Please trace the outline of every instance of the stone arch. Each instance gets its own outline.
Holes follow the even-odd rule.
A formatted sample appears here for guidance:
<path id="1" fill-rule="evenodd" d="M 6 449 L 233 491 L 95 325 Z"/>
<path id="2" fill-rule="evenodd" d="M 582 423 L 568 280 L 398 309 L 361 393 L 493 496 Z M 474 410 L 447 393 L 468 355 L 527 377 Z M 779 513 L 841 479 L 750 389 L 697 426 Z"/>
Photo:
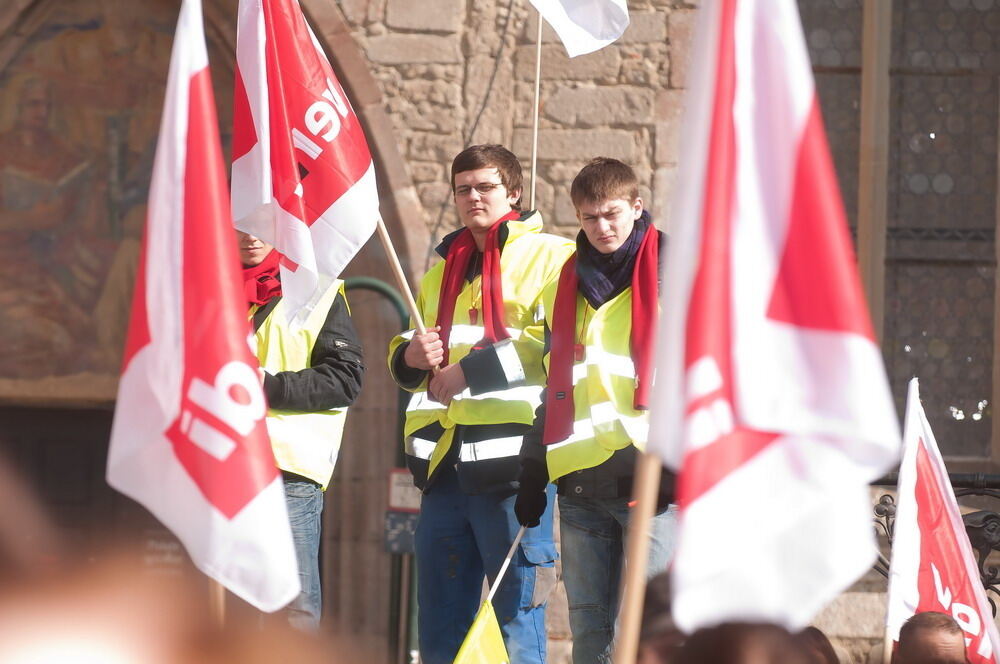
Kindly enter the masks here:
<path id="1" fill-rule="evenodd" d="M 397 390 L 384 367 L 387 342 L 400 328 L 399 314 L 389 302 L 373 292 L 352 291 L 350 298 L 355 320 L 366 346 L 367 377 L 362 399 L 352 407 L 339 463 L 327 500 L 324 530 L 324 568 L 327 624 L 361 639 L 360 647 L 377 659 L 388 660 L 390 618 L 395 610 L 390 606 L 391 564 L 382 544 L 382 524 L 386 506 L 387 470 L 397 465 L 400 446 L 397 429 Z M 421 269 L 428 242 L 419 199 L 399 151 L 391 121 L 384 110 L 382 94 L 338 7 L 327 0 L 300 0 L 321 43 L 326 50 L 366 130 L 378 175 L 382 215 L 396 245 L 403 268 L 416 284 L 417 270 Z M 0 10 L 0 77 L 61 0 L 6 0 Z M 207 37 L 229 53 L 235 52 L 235 23 L 237 0 L 204 0 Z M 394 285 L 384 252 L 377 238 L 373 238 L 348 269 L 346 276 L 372 276 Z M 212 61 L 217 87 L 232 77 L 233 59 L 224 62 Z"/>
<path id="2" fill-rule="evenodd" d="M 349 27 L 339 8 L 333 3 L 316 0 L 302 0 L 302 5 L 310 19 L 319 40 L 328 54 L 366 131 L 378 174 L 383 217 L 393 238 L 403 266 L 412 280 L 419 276 L 414 272 L 418 265 L 410 260 L 410 256 L 423 256 L 428 240 L 421 214 L 422 207 L 395 141 L 395 134 L 390 120 L 384 109 L 384 101 L 377 83 L 368 68 L 364 54 L 350 34 Z M 8 0 L 0 11 L 0 73 L 1 75 L 59 0 Z M 236 37 L 235 20 L 236 0 L 207 0 L 204 4 L 207 36 L 218 40 L 234 53 Z M 233 71 L 233 60 L 213 64 Z"/>

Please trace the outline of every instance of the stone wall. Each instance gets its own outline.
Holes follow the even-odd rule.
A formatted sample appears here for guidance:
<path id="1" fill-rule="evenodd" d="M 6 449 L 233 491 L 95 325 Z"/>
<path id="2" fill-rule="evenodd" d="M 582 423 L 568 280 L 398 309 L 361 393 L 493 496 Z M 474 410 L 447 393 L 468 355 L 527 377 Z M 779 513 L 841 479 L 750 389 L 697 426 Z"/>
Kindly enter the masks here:
<path id="1" fill-rule="evenodd" d="M 448 181 L 451 158 L 467 145 L 492 141 L 510 147 L 522 160 L 526 176 L 524 202 L 528 206 L 537 23 L 537 14 L 526 0 L 338 0 L 339 6 L 377 84 L 389 115 L 405 168 L 415 186 L 422 209 L 420 215 L 431 237 L 430 246 L 456 226 Z M 666 206 L 677 158 L 677 137 L 688 47 L 697 1 L 665 0 L 629 1 L 631 24 L 621 40 L 595 53 L 570 59 L 549 25 L 543 24 L 540 116 L 536 202 L 551 232 L 572 236 L 578 227 L 569 195 L 569 183 L 586 161 L 595 156 L 614 156 L 632 165 L 641 180 L 641 195 L 662 229 L 666 229 Z M 550 603 L 548 625 L 551 663 L 569 662 L 571 644 L 565 596 L 560 583 Z M 409 256 L 417 277 L 429 266 L 431 257 Z"/>
<path id="2" fill-rule="evenodd" d="M 512 148 L 528 171 L 530 160 L 537 14 L 526 0 L 467 1 L 460 0 L 339 0 L 339 5 L 380 86 L 409 173 L 417 189 L 432 242 L 456 226 L 449 195 L 448 168 L 451 158 L 467 144 L 497 142 Z M 676 132 L 686 71 L 685 55 L 697 3 L 678 0 L 637 0 L 629 3 L 631 25 L 621 40 L 593 54 L 570 59 L 547 23 L 543 30 L 537 202 L 552 232 L 574 234 L 577 225 L 567 190 L 574 175 L 589 158 L 601 155 L 620 158 L 633 166 L 639 174 L 643 198 L 662 227 L 677 151 Z"/>

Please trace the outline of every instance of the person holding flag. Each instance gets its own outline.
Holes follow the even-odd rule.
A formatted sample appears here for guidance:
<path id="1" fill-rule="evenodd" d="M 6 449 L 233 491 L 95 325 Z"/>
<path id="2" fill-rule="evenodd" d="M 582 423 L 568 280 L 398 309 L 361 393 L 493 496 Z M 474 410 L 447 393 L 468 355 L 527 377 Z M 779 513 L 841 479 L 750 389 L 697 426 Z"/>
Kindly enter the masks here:
<path id="1" fill-rule="evenodd" d="M 341 280 L 336 281 L 312 309 L 302 325 L 293 329 L 289 324 L 282 295 L 279 267 L 280 253 L 255 236 L 237 230 L 240 259 L 243 266 L 243 284 L 255 337 L 256 354 L 262 369 L 262 382 L 268 405 L 267 424 L 272 450 L 282 474 L 302 590 L 284 612 L 293 628 L 315 631 L 319 627 L 322 605 L 319 562 L 319 554 L 324 492 L 329 485 L 340 447 L 348 407 L 358 398 L 365 370 L 360 340 L 352 321 Z"/>
<path id="2" fill-rule="evenodd" d="M 345 410 L 357 397 L 364 369 L 358 337 L 352 325 L 339 275 L 380 223 L 373 160 L 359 119 L 304 15 L 298 0 L 240 0 L 238 6 L 233 125 L 232 216 L 239 233 L 246 295 L 251 310 L 269 407 L 267 424 L 275 456 L 284 475 L 284 490 L 293 518 L 296 551 L 303 588 L 288 612 L 292 625 L 312 629 L 318 627 L 321 605 L 318 562 L 322 494 L 331 478 L 343 432 Z"/>
<path id="3" fill-rule="evenodd" d="M 976 560 L 944 461 L 920 401 L 918 378 L 914 377 L 909 383 L 903 437 L 904 449 L 897 482 L 897 505 L 893 533 L 886 621 L 886 651 L 898 641 L 899 662 L 914 661 L 914 653 L 924 655 L 943 647 L 946 651 L 948 641 L 961 645 L 971 664 L 997 664 L 1000 638 L 980 576 Z M 957 622 L 954 630 L 946 620 L 950 616 Z M 928 648 L 928 641 L 937 641 L 938 647 Z"/>
<path id="4" fill-rule="evenodd" d="M 300 588 L 282 483 L 269 443 L 266 422 L 267 404 L 258 374 L 258 362 L 247 345 L 248 329 L 231 217 L 206 45 L 200 0 L 185 0 L 181 3 L 151 181 L 147 220 L 137 276 L 108 455 L 107 483 L 145 506 L 171 530 L 184 545 L 195 565 L 230 591 L 264 611 L 277 611 L 296 597 Z"/>
<path id="5" fill-rule="evenodd" d="M 965 635 L 955 619 L 949 615 L 935 611 L 926 611 L 912 615 L 902 626 L 899 631 L 898 649 L 892 653 L 891 664 L 971 664 L 966 652 Z"/>
<path id="6" fill-rule="evenodd" d="M 528 331 L 545 344 L 548 375 L 545 396 L 522 448 L 520 486 L 515 508 L 520 524 L 534 527 L 547 506 L 546 484 L 558 479 L 563 569 L 573 641 L 573 661 L 578 664 L 610 661 L 616 623 L 637 448 L 644 448 L 648 431 L 648 400 L 652 375 L 651 345 L 657 313 L 662 235 L 654 226 L 640 196 L 635 171 L 621 161 L 600 157 L 589 162 L 571 183 L 571 197 L 582 227 L 576 238 L 577 252 L 564 263 L 559 279 L 543 290 L 544 322 Z M 676 509 L 673 505 L 673 476 L 664 472 L 650 532 L 651 545 L 647 570 L 648 578 L 665 570 L 672 554 Z"/>
<path id="7" fill-rule="evenodd" d="M 495 578 L 520 529 L 513 510 L 523 435 L 531 426 L 543 379 L 540 344 L 522 332 L 538 322 L 541 289 L 555 277 L 573 247 L 568 241 L 541 232 L 542 218 L 536 211 L 521 212 L 522 175 L 518 159 L 500 145 L 474 145 L 460 152 L 451 165 L 451 183 L 457 212 L 464 228 L 446 236 L 437 250 L 444 260 L 432 268 L 422 280 L 416 306 L 422 318 L 436 323 L 422 334 L 413 329 L 395 337 L 389 345 L 389 369 L 398 385 L 414 393 L 407 408 L 404 432 L 407 463 L 424 495 L 416 535 L 420 651 L 423 664 L 451 664 L 479 608 L 483 577 Z M 545 602 L 556 580 L 551 507 L 541 515 L 539 527 L 528 529 L 495 595 L 494 604 L 511 664 L 543 663 L 546 659 Z"/>

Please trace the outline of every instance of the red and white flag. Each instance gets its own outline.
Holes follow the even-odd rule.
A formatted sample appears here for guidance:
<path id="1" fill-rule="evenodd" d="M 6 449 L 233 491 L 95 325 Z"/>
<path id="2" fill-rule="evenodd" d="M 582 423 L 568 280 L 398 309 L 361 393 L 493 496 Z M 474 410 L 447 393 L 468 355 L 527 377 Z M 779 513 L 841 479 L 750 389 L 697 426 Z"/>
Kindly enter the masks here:
<path id="1" fill-rule="evenodd" d="M 282 290 L 290 319 L 302 320 L 374 232 L 379 216 L 375 174 L 371 155 L 359 120 L 303 14 L 297 0 L 240 0 L 238 9 L 237 66 L 235 82 L 232 181 L 232 209 L 236 227 L 273 245 L 284 256 L 281 265 Z"/>
<path id="2" fill-rule="evenodd" d="M 898 478 L 898 496 L 890 572 L 887 623 L 889 637 L 898 642 L 900 627 L 915 613 L 934 611 L 951 615 L 965 632 L 967 657 L 974 664 L 997 664 L 1000 639 L 977 567 L 975 558 L 945 465 L 919 399 L 918 378 L 910 381 L 904 427 L 904 450 Z"/>
<path id="3" fill-rule="evenodd" d="M 875 341 L 856 269 L 844 213 L 829 153 L 795 0 L 720 0 L 702 4 L 691 59 L 692 71 L 664 290 L 650 447 L 678 472 L 678 498 L 682 508 L 678 547 L 672 568 L 675 618 L 684 631 L 729 620 L 773 621 L 797 629 L 873 564 L 876 552 L 867 484 L 887 470 L 898 457 L 899 431 L 879 349 Z"/>
<path id="4" fill-rule="evenodd" d="M 181 540 L 197 567 L 233 592 L 265 611 L 277 610 L 299 593 L 298 573 L 280 474 L 273 458 L 265 425 L 266 401 L 257 373 L 258 364 L 248 345 L 249 333 L 236 244 L 227 199 L 225 172 L 205 43 L 200 0 L 183 0 L 174 43 L 163 114 L 153 170 L 146 227 L 133 302 L 109 450 L 107 476 L 110 485 L 144 505 Z"/>
<path id="5" fill-rule="evenodd" d="M 542 17 L 546 20 L 557 34 L 571 58 L 596 51 L 616 41 L 626 30 L 630 22 L 626 0 L 529 0 Z"/>

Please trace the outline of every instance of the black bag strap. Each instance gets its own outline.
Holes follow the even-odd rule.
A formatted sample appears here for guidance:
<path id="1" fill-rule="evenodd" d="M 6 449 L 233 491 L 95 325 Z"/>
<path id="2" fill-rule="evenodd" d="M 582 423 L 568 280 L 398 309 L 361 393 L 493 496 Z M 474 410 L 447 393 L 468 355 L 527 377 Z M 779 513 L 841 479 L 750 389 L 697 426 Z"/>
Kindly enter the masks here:
<path id="1" fill-rule="evenodd" d="M 253 332 L 256 333 L 281 299 L 280 295 L 270 300 L 255 312 L 252 318 L 253 327 Z"/>

